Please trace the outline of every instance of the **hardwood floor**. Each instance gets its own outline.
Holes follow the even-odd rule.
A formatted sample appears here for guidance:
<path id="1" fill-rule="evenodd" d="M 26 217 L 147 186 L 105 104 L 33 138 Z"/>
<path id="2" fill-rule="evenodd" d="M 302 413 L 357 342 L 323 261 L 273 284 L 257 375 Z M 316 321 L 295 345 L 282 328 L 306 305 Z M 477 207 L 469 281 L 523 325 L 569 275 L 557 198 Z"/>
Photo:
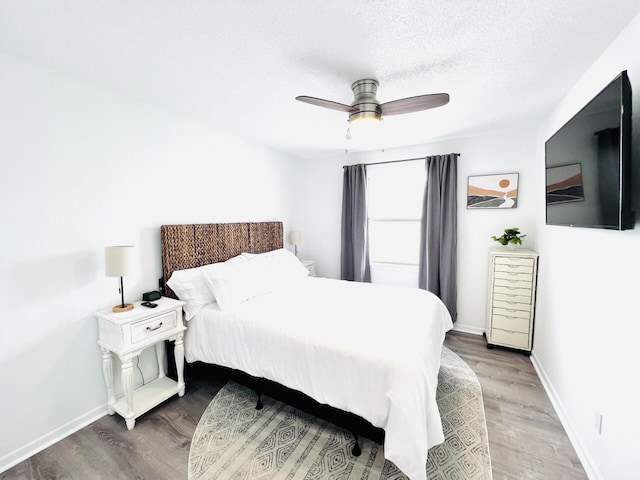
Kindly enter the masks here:
<path id="1" fill-rule="evenodd" d="M 499 349 L 487 350 L 485 339 L 481 336 L 450 331 L 444 344 L 458 354 L 473 370 L 481 383 L 485 408 L 493 475 L 494 480 L 510 480 L 514 479 L 531 480 L 584 480 L 588 478 L 564 430 L 529 358 L 519 353 Z"/>
<path id="2" fill-rule="evenodd" d="M 190 442 L 199 418 L 219 388 L 225 383 L 224 378 L 210 381 L 187 379 L 187 392 L 183 398 L 174 397 L 137 420 L 134 430 L 128 431 L 122 418 L 117 415 L 106 416 L 1 474 L 0 480 L 17 479 L 124 479 L 175 480 L 186 479 Z M 529 480 L 585 480 L 587 477 L 560 423 L 529 359 L 521 354 L 497 349 L 487 350 L 483 337 L 456 332 L 449 332 L 445 344 L 467 362 L 477 375 L 482 386 L 494 480 L 524 479 Z"/>

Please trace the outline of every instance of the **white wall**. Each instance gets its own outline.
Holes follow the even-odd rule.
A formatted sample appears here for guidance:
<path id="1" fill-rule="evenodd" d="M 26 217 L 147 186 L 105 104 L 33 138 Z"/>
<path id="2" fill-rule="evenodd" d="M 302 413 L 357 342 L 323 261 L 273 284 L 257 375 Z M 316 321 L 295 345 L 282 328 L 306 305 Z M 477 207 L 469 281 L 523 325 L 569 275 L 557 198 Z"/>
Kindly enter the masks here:
<path id="1" fill-rule="evenodd" d="M 458 317 L 456 329 L 481 334 L 484 330 L 488 269 L 488 248 L 497 245 L 490 236 L 501 234 L 505 228 L 518 226 L 527 235 L 524 246 L 536 249 L 535 212 L 535 186 L 536 174 L 535 157 L 536 129 L 524 129 L 438 142 L 431 144 L 374 152 L 345 154 L 336 157 L 302 161 L 295 165 L 298 190 L 293 222 L 304 232 L 304 242 L 300 250 L 300 257 L 316 259 L 318 275 L 340 278 L 340 238 L 343 165 L 403 159 L 456 152 L 461 154 L 458 160 Z M 519 172 L 519 192 L 517 208 L 508 210 L 486 209 L 466 210 L 467 177 L 472 175 L 510 173 Z"/>
<path id="2" fill-rule="evenodd" d="M 138 299 L 143 291 L 156 289 L 161 272 L 159 225 L 174 223 L 282 220 L 288 230 L 292 159 L 243 142 L 180 117 L 73 80 L 46 69 L 5 56 L 0 56 L 0 219 L 0 288 L 3 306 L 0 327 L 0 364 L 2 391 L 0 398 L 0 471 L 52 441 L 105 413 L 106 392 L 102 376 L 94 311 L 118 303 L 117 279 L 104 277 L 104 246 L 116 244 L 137 245 L 138 273 L 124 279 L 127 300 Z"/>
<path id="3" fill-rule="evenodd" d="M 640 420 L 637 397 L 640 360 L 636 352 L 640 333 L 638 274 L 640 263 L 640 226 L 625 232 L 544 226 L 544 200 L 542 188 L 536 188 L 538 242 L 540 254 L 539 289 L 534 354 L 533 359 L 554 398 L 557 408 L 591 478 L 610 480 L 640 478 L 640 467 L 638 463 Z M 581 78 L 539 129 L 536 159 L 539 187 L 544 183 L 544 142 L 559 128 L 623 70 L 628 70 L 633 92 L 633 192 L 636 215 L 640 218 L 640 60 L 636 48 L 640 43 L 640 16 L 637 16 L 610 47 Z M 595 411 L 603 414 L 602 435 L 593 428 Z"/>

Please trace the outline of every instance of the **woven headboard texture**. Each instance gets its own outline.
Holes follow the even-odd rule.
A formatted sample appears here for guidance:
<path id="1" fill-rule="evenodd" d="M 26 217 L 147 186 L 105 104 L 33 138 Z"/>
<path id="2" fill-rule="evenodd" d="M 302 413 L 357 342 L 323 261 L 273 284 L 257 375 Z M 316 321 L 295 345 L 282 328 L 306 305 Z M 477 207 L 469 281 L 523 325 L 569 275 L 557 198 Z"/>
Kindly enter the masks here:
<path id="1" fill-rule="evenodd" d="M 161 239 L 164 288 L 163 294 L 169 297 L 176 298 L 174 293 L 165 283 L 174 271 L 202 266 L 207 264 L 225 261 L 243 252 L 256 253 L 262 253 L 277 249 L 283 248 L 283 222 L 258 222 L 254 223 L 185 224 L 181 225 L 161 225 Z"/>

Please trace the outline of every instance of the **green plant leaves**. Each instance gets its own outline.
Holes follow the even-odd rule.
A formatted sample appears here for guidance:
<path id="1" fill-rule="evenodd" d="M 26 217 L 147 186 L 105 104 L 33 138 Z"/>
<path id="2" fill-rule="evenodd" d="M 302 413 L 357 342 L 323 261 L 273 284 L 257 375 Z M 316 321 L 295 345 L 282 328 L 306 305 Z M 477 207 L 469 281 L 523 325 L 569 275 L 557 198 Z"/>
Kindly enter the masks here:
<path id="1" fill-rule="evenodd" d="M 493 236 L 491 238 L 501 244 L 506 246 L 508 243 L 517 244 L 522 244 L 522 239 L 527 235 L 521 235 L 518 227 L 513 228 L 509 228 L 504 230 L 504 234 L 499 237 Z"/>

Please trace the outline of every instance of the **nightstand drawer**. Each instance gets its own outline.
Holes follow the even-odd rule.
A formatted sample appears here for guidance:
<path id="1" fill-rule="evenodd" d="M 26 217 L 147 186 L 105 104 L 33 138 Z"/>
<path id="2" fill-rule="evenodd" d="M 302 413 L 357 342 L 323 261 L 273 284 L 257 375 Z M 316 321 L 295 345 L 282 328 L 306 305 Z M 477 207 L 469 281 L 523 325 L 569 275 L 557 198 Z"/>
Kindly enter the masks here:
<path id="1" fill-rule="evenodd" d="M 131 343 L 134 344 L 145 340 L 154 336 L 176 328 L 177 320 L 176 311 L 172 311 L 162 315 L 131 324 Z"/>

